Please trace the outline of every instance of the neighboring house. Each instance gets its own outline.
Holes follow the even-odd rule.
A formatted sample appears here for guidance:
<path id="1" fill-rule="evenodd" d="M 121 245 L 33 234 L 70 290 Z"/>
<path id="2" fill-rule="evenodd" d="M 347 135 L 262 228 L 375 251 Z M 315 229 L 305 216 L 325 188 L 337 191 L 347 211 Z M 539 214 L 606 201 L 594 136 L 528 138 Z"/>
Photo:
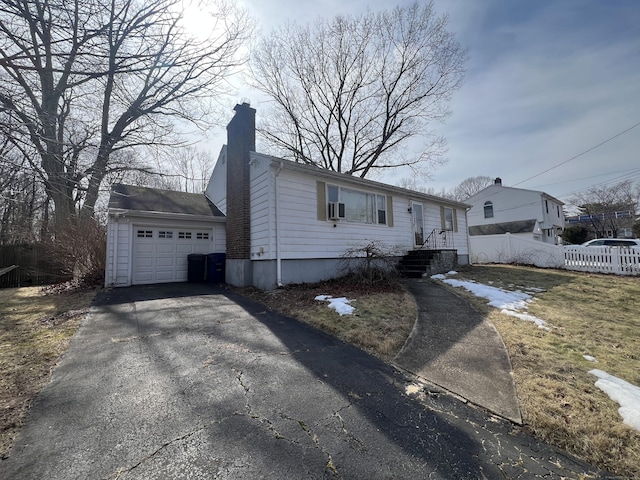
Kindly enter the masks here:
<path id="1" fill-rule="evenodd" d="M 201 198 L 197 209 L 184 205 L 180 212 L 166 211 L 167 202 L 149 207 L 156 210 L 130 210 L 114 201 L 121 187 L 113 188 L 109 211 L 108 248 L 106 285 L 121 286 L 142 283 L 135 275 L 141 264 L 136 257 L 140 252 L 139 232 L 150 232 L 149 242 L 154 244 L 156 257 L 167 239 L 159 238 L 160 232 L 187 232 L 186 226 L 200 227 L 211 234 L 210 252 L 226 253 L 226 282 L 235 286 L 254 286 L 267 290 L 286 284 L 318 281 L 338 276 L 340 263 L 347 252 L 373 241 L 379 242 L 403 254 L 418 248 L 437 248 L 457 253 L 457 263 L 466 264 L 469 258 L 466 211 L 469 205 L 381 183 L 289 161 L 255 152 L 255 111 L 247 103 L 235 107 L 235 115 L 227 127 L 228 143 L 222 149 L 205 193 Z M 143 278 L 159 282 L 184 280 L 184 274 L 174 280 L 152 274 Z M 147 259 L 142 263 L 159 267 L 160 263 Z M 190 250 L 205 253 L 196 242 Z M 211 207 L 210 214 L 200 210 L 205 204 Z M 178 252 L 178 241 L 172 252 Z M 224 248 L 218 243 L 225 238 Z M 190 253 L 186 247 L 182 255 Z"/>
<path id="2" fill-rule="evenodd" d="M 636 215 L 633 210 L 623 210 L 621 211 L 613 211 L 597 213 L 598 214 L 570 216 L 566 218 L 567 226 L 580 226 L 585 228 L 588 232 L 588 239 L 603 237 L 610 238 L 634 238 L 633 229 Z"/>
<path id="3" fill-rule="evenodd" d="M 528 238 L 551 244 L 561 244 L 560 238 L 565 222 L 563 208 L 564 203 L 544 192 L 503 186 L 501 178 L 496 178 L 493 185 L 487 187 L 465 201 L 473 206 L 468 212 L 468 219 L 470 240 L 480 236 L 509 234 Z"/>

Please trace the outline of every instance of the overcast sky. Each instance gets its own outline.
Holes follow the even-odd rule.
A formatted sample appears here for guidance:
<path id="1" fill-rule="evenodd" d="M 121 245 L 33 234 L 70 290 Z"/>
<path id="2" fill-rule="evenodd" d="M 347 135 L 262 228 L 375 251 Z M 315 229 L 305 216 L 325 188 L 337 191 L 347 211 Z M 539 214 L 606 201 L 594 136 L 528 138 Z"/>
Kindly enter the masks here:
<path id="1" fill-rule="evenodd" d="M 636 0 L 562 0 L 511 1 L 507 0 L 441 0 L 434 3 L 438 11 L 449 15 L 449 27 L 469 53 L 464 86 L 454 96 L 451 105 L 453 113 L 439 131 L 448 141 L 448 164 L 436 170 L 427 187 L 451 189 L 467 177 L 479 175 L 503 178 L 503 185 L 544 191 L 567 202 L 574 192 L 596 185 L 612 184 L 625 179 L 640 180 L 640 125 L 574 160 L 570 159 L 640 123 L 640 3 Z M 394 2 L 359 0 L 241 0 L 264 33 L 288 19 L 298 22 L 308 22 L 318 17 L 357 13 L 394 7 Z M 260 96 L 242 90 L 237 101 L 248 100 L 260 112 Z M 379 179 L 395 185 L 407 172 Z M 412 2 L 399 0 L 397 4 L 404 5 Z"/>

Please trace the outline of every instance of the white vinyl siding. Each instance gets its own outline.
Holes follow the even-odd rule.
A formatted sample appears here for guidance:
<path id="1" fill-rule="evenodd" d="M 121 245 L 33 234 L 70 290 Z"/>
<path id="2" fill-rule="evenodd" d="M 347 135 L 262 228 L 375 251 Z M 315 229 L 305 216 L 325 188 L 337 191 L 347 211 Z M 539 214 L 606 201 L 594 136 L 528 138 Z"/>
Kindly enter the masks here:
<path id="1" fill-rule="evenodd" d="M 227 170 L 226 157 L 226 146 L 223 146 L 218 158 L 211 177 L 205 191 L 205 195 L 222 213 L 226 215 L 226 174 Z"/>
<path id="2" fill-rule="evenodd" d="M 274 211 L 275 205 L 274 201 L 275 183 L 274 173 L 269 168 L 269 160 L 252 163 L 250 180 L 251 184 L 250 213 L 251 257 L 253 259 L 275 258 L 275 215 Z M 268 254 L 271 252 L 272 256 Z"/>
<path id="3" fill-rule="evenodd" d="M 124 223 L 109 223 L 107 230 L 107 252 L 105 270 L 105 286 L 126 286 L 130 285 L 129 270 L 131 251 L 132 233 L 130 224 Z M 148 234 L 152 235 L 151 230 Z"/>
<path id="4" fill-rule="evenodd" d="M 275 194 L 277 180 L 280 251 L 281 259 L 339 258 L 348 250 L 376 240 L 403 253 L 413 248 L 411 215 L 407 210 L 410 198 L 395 194 L 385 207 L 387 222 L 393 226 L 360 223 L 319 221 L 320 211 L 318 204 L 318 184 L 323 183 L 312 176 L 283 168 L 275 178 L 276 168 L 269 170 L 257 165 L 252 168 L 251 227 L 251 256 L 252 260 L 276 259 L 275 247 L 276 243 Z M 440 228 L 440 205 L 421 200 L 425 206 L 425 228 L 427 233 Z M 467 254 L 466 227 L 464 209 L 457 211 L 459 233 L 454 234 L 453 243 L 460 254 Z M 264 163 L 270 163 L 268 157 L 264 157 Z M 389 200 L 392 195 L 385 193 Z M 329 199 L 324 198 L 323 205 Z M 257 155 L 251 158 L 261 158 Z M 388 210 L 390 203 L 392 211 Z"/>

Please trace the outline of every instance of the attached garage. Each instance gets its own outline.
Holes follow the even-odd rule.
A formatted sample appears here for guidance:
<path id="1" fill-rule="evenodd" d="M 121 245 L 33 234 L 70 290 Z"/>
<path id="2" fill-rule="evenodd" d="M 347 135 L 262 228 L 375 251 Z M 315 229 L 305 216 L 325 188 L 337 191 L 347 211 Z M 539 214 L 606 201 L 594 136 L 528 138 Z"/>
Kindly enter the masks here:
<path id="1" fill-rule="evenodd" d="M 225 216 L 203 195 L 123 185 L 113 185 L 110 197 L 107 236 L 107 253 L 105 275 L 105 286 L 123 286 L 188 281 L 188 255 L 195 254 L 225 253 Z"/>

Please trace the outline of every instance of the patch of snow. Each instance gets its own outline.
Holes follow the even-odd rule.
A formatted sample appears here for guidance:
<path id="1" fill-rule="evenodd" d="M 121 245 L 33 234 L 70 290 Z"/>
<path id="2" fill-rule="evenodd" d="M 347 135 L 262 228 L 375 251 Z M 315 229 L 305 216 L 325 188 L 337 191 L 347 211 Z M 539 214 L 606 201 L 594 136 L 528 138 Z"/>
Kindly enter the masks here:
<path id="1" fill-rule="evenodd" d="M 447 271 L 447 275 L 457 275 L 458 273 L 459 272 L 453 270 L 448 272 Z"/>
<path id="2" fill-rule="evenodd" d="M 587 372 L 599 378 L 594 385 L 606 393 L 609 397 L 620 405 L 618 411 L 622 417 L 625 424 L 639 431 L 640 431 L 640 388 L 623 380 L 597 369 L 594 369 Z"/>
<path id="3" fill-rule="evenodd" d="M 499 288 L 470 281 L 464 281 L 448 278 L 444 275 L 435 275 L 430 278 L 436 279 L 455 287 L 460 287 L 467 290 L 476 296 L 487 299 L 490 306 L 500 309 L 502 313 L 527 321 L 534 322 L 540 329 L 550 330 L 545 321 L 534 316 L 522 312 L 528 309 L 528 305 L 532 300 L 532 296 L 519 290 L 514 291 L 506 290 Z"/>
<path id="4" fill-rule="evenodd" d="M 538 293 L 545 292 L 546 290 L 542 288 L 534 287 L 527 287 L 527 290 L 531 292 Z"/>
<path id="5" fill-rule="evenodd" d="M 535 323 L 539 328 L 549 331 L 551 330 L 547 325 L 546 327 L 546 322 L 534 316 L 527 314 L 511 311 L 513 310 L 501 309 L 501 313 L 512 316 L 521 320 Z"/>
<path id="6" fill-rule="evenodd" d="M 583 358 L 588 361 L 591 362 L 597 362 L 597 359 L 596 361 L 595 357 L 588 355 L 583 355 Z"/>
<path id="7" fill-rule="evenodd" d="M 349 315 L 354 312 L 355 308 L 348 304 L 353 300 L 350 300 L 345 297 L 334 298 L 329 295 L 318 295 L 313 299 L 320 301 L 328 301 L 328 307 L 335 310 L 340 316 L 345 315 Z"/>
<path id="8" fill-rule="evenodd" d="M 443 274 L 435 274 L 430 277 L 432 279 L 443 280 L 447 277 Z"/>

